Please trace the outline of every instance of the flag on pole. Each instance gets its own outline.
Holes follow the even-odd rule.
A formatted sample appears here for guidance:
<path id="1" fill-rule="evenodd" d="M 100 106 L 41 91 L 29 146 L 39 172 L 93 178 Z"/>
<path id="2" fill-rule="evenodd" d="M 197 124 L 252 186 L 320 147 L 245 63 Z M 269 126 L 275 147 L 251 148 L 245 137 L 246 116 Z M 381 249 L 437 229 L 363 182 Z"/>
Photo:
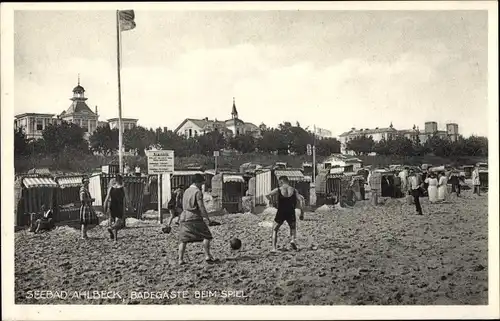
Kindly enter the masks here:
<path id="1" fill-rule="evenodd" d="M 136 26 L 136 24 L 134 20 L 135 19 L 135 15 L 134 10 L 120 10 L 119 13 L 119 17 L 120 31 L 126 31 L 134 29 Z"/>

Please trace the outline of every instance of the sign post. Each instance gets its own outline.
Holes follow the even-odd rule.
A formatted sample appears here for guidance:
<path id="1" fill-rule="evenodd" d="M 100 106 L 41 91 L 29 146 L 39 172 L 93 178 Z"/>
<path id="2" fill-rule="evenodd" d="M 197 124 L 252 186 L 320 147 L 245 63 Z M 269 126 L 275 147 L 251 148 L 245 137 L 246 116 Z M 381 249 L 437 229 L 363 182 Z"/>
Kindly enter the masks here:
<path id="1" fill-rule="evenodd" d="M 163 217 L 161 211 L 162 200 L 161 195 L 161 175 L 166 173 L 173 174 L 174 170 L 174 151 L 170 150 L 160 150 L 156 151 L 147 151 L 148 167 L 148 175 L 158 175 L 158 209 L 159 221 L 161 225 L 163 222 Z"/>
<path id="2" fill-rule="evenodd" d="M 218 151 L 214 151 L 213 156 L 214 154 L 215 160 L 215 174 L 217 174 L 217 173 L 218 157 L 220 156 L 220 152 Z"/>

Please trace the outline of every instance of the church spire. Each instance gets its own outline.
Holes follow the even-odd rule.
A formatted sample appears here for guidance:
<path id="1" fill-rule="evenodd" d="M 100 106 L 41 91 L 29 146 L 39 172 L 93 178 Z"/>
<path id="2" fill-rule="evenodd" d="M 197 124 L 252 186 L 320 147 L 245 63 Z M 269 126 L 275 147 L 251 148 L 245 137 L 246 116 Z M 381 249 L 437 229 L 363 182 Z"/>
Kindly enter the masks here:
<path id="1" fill-rule="evenodd" d="M 80 86 L 80 75 L 78 72 L 78 86 Z"/>
<path id="2" fill-rule="evenodd" d="M 238 119 L 238 114 L 235 103 L 235 99 L 233 96 L 233 102 L 231 115 L 233 119 Z"/>

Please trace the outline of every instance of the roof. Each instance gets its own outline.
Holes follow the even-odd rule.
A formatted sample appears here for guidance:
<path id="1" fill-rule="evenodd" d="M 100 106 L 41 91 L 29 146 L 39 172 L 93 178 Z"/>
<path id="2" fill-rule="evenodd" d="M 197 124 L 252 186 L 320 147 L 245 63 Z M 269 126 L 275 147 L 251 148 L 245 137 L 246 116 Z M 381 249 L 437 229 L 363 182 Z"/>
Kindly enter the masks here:
<path id="1" fill-rule="evenodd" d="M 85 92 L 85 89 L 80 85 L 76 85 L 78 86 L 74 87 L 73 92 Z"/>
<path id="2" fill-rule="evenodd" d="M 181 123 L 173 132 L 177 133 L 183 125 L 189 121 L 191 122 L 201 129 L 209 130 L 217 128 L 222 130 L 223 131 L 230 131 L 226 126 L 227 123 L 233 121 L 233 119 L 225 120 L 227 121 L 210 120 L 206 118 L 204 119 L 200 119 L 186 118 L 185 120 L 181 122 Z M 258 126 L 257 126 L 252 123 L 244 122 L 240 119 L 236 119 L 236 122 L 240 124 L 248 125 L 248 126 L 252 127 L 253 130 L 258 129 Z"/>
<path id="3" fill-rule="evenodd" d="M 225 127 L 225 123 L 220 121 L 204 119 L 200 119 L 186 118 L 173 132 L 177 132 L 183 125 L 189 121 L 190 121 L 200 128 L 200 129 L 204 129 L 204 128 L 213 126 L 217 124 L 221 127 Z"/>
<path id="4" fill-rule="evenodd" d="M 245 124 L 245 122 L 241 120 L 236 118 L 237 119 L 229 119 L 224 122 L 226 124 L 233 122 L 233 121 L 238 124 Z"/>
<path id="5" fill-rule="evenodd" d="M 83 113 L 87 114 L 96 115 L 88 106 L 83 100 L 74 100 L 67 110 L 66 110 L 65 114 L 79 113 Z"/>
<path id="6" fill-rule="evenodd" d="M 223 175 L 223 181 L 224 183 L 231 182 L 243 182 L 245 181 L 243 177 L 238 175 Z"/>
<path id="7" fill-rule="evenodd" d="M 307 181 L 309 177 L 304 176 L 302 172 L 298 170 L 275 170 L 275 176 L 278 178 L 282 176 L 284 176 L 293 181 Z"/>
<path id="8" fill-rule="evenodd" d="M 327 162 L 331 160 L 338 160 L 346 162 L 351 162 L 362 163 L 362 161 L 360 159 L 353 156 L 341 154 L 333 154 L 324 161 Z"/>
<path id="9" fill-rule="evenodd" d="M 172 176 L 187 176 L 199 174 L 203 175 L 204 173 L 201 171 L 174 171 L 174 172 Z"/>
<path id="10" fill-rule="evenodd" d="M 71 176 L 67 177 L 60 177 L 56 178 L 56 182 L 58 183 L 59 187 L 63 188 L 72 187 L 77 187 L 82 185 L 82 178 L 85 176 Z"/>
<path id="11" fill-rule="evenodd" d="M 23 179 L 23 183 L 26 188 L 31 188 L 48 187 L 57 188 L 58 184 L 51 178 L 47 177 L 26 177 Z"/>
<path id="12" fill-rule="evenodd" d="M 366 129 L 362 129 L 356 130 L 356 129 L 348 131 L 341 134 L 340 137 L 343 137 L 353 135 L 367 135 L 380 133 L 393 132 L 397 132 L 397 130 L 391 127 L 390 127 L 385 128 Z"/>
<path id="13" fill-rule="evenodd" d="M 50 175 L 51 173 L 49 169 L 47 168 L 33 168 L 28 171 L 28 174 L 35 174 Z"/>
<path id="14" fill-rule="evenodd" d="M 207 170 L 203 173 L 211 175 L 215 175 L 215 170 Z"/>
<path id="15" fill-rule="evenodd" d="M 137 122 L 138 120 L 139 119 L 127 118 L 122 118 L 122 121 L 133 121 Z M 117 121 L 120 119 L 118 118 L 113 118 L 106 120 L 109 122 L 113 121 Z"/>
<path id="16" fill-rule="evenodd" d="M 16 119 L 23 118 L 29 116 L 35 116 L 50 117 L 54 117 L 55 115 L 55 114 L 37 113 L 25 113 L 16 115 L 15 116 Z"/>

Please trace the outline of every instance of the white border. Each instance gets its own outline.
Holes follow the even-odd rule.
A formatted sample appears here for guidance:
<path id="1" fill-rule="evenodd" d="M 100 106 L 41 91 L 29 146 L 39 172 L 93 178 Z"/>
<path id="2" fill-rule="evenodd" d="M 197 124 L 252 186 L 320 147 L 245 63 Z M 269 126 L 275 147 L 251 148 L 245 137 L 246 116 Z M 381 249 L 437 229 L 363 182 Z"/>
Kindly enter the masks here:
<path id="1" fill-rule="evenodd" d="M 498 12 L 497 1 L 466 1 L 370 2 L 353 2 L 295 2 L 169 3 L 57 3 L 1 4 L 1 93 L 2 199 L 7 201 L 1 202 L 2 216 L 1 232 L 2 238 L 2 307 L 3 319 L 44 320 L 82 320 L 115 319 L 131 320 L 148 318 L 152 320 L 169 319 L 182 319 L 201 320 L 218 319 L 223 320 L 249 318 L 256 320 L 277 318 L 294 320 L 299 319 L 433 319 L 452 319 L 499 318 L 499 246 L 498 155 Z M 195 306 L 96 306 L 60 305 L 54 306 L 14 305 L 14 235 L 12 227 L 14 223 L 13 210 L 13 183 L 14 179 L 13 164 L 13 149 L 8 146 L 13 146 L 14 89 L 13 10 L 112 10 L 132 8 L 138 10 L 320 10 L 488 10 L 489 46 L 488 56 L 489 76 L 488 88 L 489 92 L 489 162 L 490 166 L 489 203 L 489 306 L 332 306 L 209 306 L 205 305 Z"/>

